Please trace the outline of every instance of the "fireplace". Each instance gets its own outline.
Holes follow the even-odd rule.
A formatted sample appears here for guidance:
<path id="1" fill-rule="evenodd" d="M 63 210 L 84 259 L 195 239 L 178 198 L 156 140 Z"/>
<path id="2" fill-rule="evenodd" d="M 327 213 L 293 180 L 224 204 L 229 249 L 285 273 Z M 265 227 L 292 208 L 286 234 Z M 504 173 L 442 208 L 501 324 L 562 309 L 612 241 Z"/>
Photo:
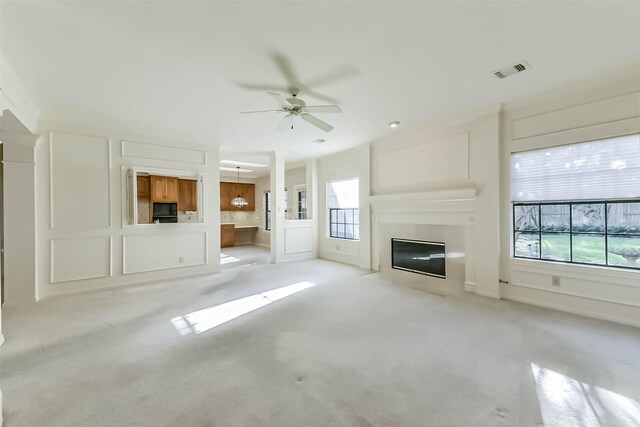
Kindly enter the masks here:
<path id="1" fill-rule="evenodd" d="M 379 195 L 370 196 L 372 231 L 372 268 L 396 283 L 430 291 L 455 292 L 463 289 L 475 293 L 477 264 L 476 243 L 476 214 L 475 210 L 476 192 L 472 187 L 463 189 L 434 191 L 419 193 Z M 426 261 L 420 266 L 410 264 L 420 261 L 411 258 L 430 257 L 429 247 L 419 242 L 421 254 L 414 255 L 403 263 L 397 255 L 393 255 L 392 239 L 408 241 L 418 241 L 439 246 L 430 248 L 437 255 L 447 252 L 445 258 L 437 258 L 441 264 L 426 265 Z"/>
<path id="2" fill-rule="evenodd" d="M 393 269 L 401 270 L 446 279 L 446 257 L 445 244 L 441 242 L 435 242 L 416 240 L 391 238 L 391 265 Z"/>

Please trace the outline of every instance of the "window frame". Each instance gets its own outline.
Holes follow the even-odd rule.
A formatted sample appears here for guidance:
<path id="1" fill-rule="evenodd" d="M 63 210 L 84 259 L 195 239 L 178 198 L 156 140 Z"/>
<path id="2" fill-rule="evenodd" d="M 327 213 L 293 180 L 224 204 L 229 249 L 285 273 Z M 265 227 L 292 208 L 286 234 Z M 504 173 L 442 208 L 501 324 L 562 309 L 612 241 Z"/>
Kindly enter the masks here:
<path id="1" fill-rule="evenodd" d="M 272 192 L 269 191 L 265 192 L 265 231 L 271 231 L 271 208 L 270 210 L 271 204 L 271 193 Z"/>
<path id="2" fill-rule="evenodd" d="M 609 237 L 631 237 L 640 238 L 640 231 L 637 233 L 615 233 L 609 232 L 609 206 L 616 204 L 640 204 L 640 198 L 632 198 L 628 199 L 605 199 L 585 200 L 522 202 L 512 202 L 512 223 L 511 227 L 512 231 L 512 243 L 511 247 L 512 251 L 512 258 L 519 259 L 570 264 L 621 269 L 640 272 L 640 265 L 635 267 L 620 265 L 613 265 L 609 263 Z M 573 239 L 575 235 L 580 236 L 588 235 L 604 237 L 604 264 L 573 261 Z M 603 232 L 573 231 L 573 205 L 586 205 L 585 204 L 604 205 L 604 219 Z M 569 207 L 569 231 L 543 231 L 542 218 L 542 206 L 550 206 L 564 205 Z M 542 234 L 548 234 L 569 235 L 569 260 L 558 260 L 543 258 L 542 251 Z M 516 229 L 516 208 L 520 206 L 538 206 L 537 210 L 539 221 L 538 230 L 533 230 L 525 231 Z M 520 256 L 516 254 L 516 233 L 533 234 L 537 234 L 539 243 L 538 256 L 534 257 Z"/>
<path id="3" fill-rule="evenodd" d="M 296 189 L 297 207 L 297 213 L 298 219 L 304 220 L 308 219 L 307 206 L 307 192 L 306 188 L 302 189 Z M 300 196 L 304 193 L 304 198 Z M 303 202 L 304 199 L 304 204 Z"/>
<path id="4" fill-rule="evenodd" d="M 355 230 L 357 226 L 358 236 L 359 236 L 359 208 L 329 208 L 329 237 L 331 238 L 347 240 L 360 241 L 359 237 L 358 238 L 352 237 L 343 237 L 332 234 L 332 224 L 336 224 L 336 230 L 338 225 L 344 225 L 346 231 L 346 225 L 351 225 L 354 227 L 354 231 L 353 235 L 355 236 Z M 358 211 L 358 222 L 353 221 L 348 223 L 348 222 L 332 222 L 332 211 L 345 211 L 345 219 L 346 217 L 346 211 L 353 211 L 353 218 L 355 218 L 355 212 Z M 336 219 L 338 215 L 336 212 Z"/>
<path id="5" fill-rule="evenodd" d="M 121 211 L 122 229 L 137 228 L 173 228 L 194 227 L 208 224 L 206 208 L 208 200 L 206 195 L 207 191 L 206 184 L 208 173 L 194 172 L 182 170 L 167 169 L 137 165 L 129 166 L 121 165 L 121 189 L 125 199 L 122 204 Z M 190 222 L 166 223 L 138 223 L 137 181 L 137 177 L 139 173 L 160 176 L 174 177 L 180 179 L 187 179 L 196 181 L 196 202 L 197 206 L 196 217 L 196 221 Z"/>
<path id="6" fill-rule="evenodd" d="M 359 219 L 360 203 L 360 176 L 351 176 L 349 177 L 345 177 L 334 179 L 326 179 L 325 186 L 327 192 L 325 195 L 327 204 L 326 206 L 328 215 L 326 221 L 327 228 L 325 236 L 332 239 L 337 239 L 351 241 L 360 241 L 359 227 L 360 223 Z M 358 196 L 356 201 L 358 205 L 357 207 L 352 206 L 346 207 L 329 207 L 329 199 L 328 190 L 330 185 L 337 182 L 344 182 L 346 181 L 357 181 L 356 189 L 357 187 Z M 332 221 L 332 211 L 354 211 L 354 219 L 356 210 L 358 214 L 358 221 L 347 224 L 354 226 L 354 237 L 355 235 L 355 226 L 358 230 L 358 238 L 352 237 L 354 238 L 334 236 L 332 232 L 332 225 L 336 224 L 336 229 L 339 224 L 343 224 L 346 230 L 347 222 L 341 223 Z M 336 218 L 337 220 L 337 213 Z"/>

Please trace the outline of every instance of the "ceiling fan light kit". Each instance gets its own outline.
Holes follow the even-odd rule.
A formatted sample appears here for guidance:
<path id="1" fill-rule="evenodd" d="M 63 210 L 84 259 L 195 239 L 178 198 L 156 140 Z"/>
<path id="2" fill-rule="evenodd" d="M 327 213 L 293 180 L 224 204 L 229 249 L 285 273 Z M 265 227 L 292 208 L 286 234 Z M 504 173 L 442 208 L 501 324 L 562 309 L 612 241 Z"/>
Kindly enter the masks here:
<path id="1" fill-rule="evenodd" d="M 232 198 L 231 204 L 232 206 L 240 208 L 244 207 L 248 205 L 248 203 L 239 193 L 233 200 Z M 240 167 L 237 167 L 237 182 L 240 183 L 239 176 L 240 171 Z"/>
<path id="2" fill-rule="evenodd" d="M 241 114 L 275 112 L 282 112 L 286 113 L 276 130 L 283 130 L 287 128 L 294 129 L 293 118 L 298 117 L 310 124 L 326 132 L 330 132 L 334 127 L 311 114 L 312 113 L 341 113 L 342 111 L 338 105 L 329 105 L 307 106 L 304 101 L 297 97 L 299 92 L 297 88 L 291 88 L 291 97 L 285 99 L 281 94 L 273 92 L 266 92 L 271 96 L 282 106 L 279 110 L 265 110 L 241 112 Z"/>

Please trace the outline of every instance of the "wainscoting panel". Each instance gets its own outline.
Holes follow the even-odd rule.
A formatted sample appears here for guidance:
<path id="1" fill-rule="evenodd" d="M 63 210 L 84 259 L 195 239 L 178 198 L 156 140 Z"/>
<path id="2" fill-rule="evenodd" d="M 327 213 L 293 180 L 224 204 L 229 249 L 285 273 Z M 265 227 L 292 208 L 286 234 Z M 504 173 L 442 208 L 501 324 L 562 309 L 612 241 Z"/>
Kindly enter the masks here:
<path id="1" fill-rule="evenodd" d="M 285 228 L 285 254 L 294 254 L 299 253 L 312 252 L 313 248 L 312 245 L 314 240 L 311 227 L 298 227 L 294 228 Z"/>
<path id="2" fill-rule="evenodd" d="M 207 165 L 207 159 L 206 152 L 202 151 L 177 148 L 143 143 L 127 141 L 122 140 L 122 157 L 132 157 L 148 159 L 169 161 L 199 165 Z"/>
<path id="3" fill-rule="evenodd" d="M 436 183 L 465 180 L 469 179 L 468 152 L 468 145 L 469 135 L 466 133 L 446 138 L 427 142 L 421 144 L 379 153 L 376 160 L 377 172 L 377 185 L 379 190 L 396 189 L 407 187 L 414 187 L 423 185 L 432 186 Z"/>
<path id="4" fill-rule="evenodd" d="M 105 277 L 111 276 L 112 272 L 112 238 L 106 237 L 73 238 L 67 239 L 51 239 L 51 283 L 57 283 Z"/>
<path id="5" fill-rule="evenodd" d="M 510 286 L 523 287 L 542 291 L 591 299 L 604 302 L 640 307 L 636 302 L 640 299 L 640 285 L 637 284 L 637 280 L 628 280 L 624 277 L 624 273 L 632 275 L 637 273 L 622 271 L 621 277 L 616 277 L 616 272 L 611 272 L 611 276 L 607 278 L 605 273 L 588 273 L 589 267 L 584 268 L 588 271 L 576 274 L 571 272 L 571 266 L 564 270 L 560 266 L 545 266 L 543 262 L 538 265 L 534 263 L 527 267 L 524 262 L 512 261 L 511 280 Z M 557 281 L 554 285 L 554 276 Z"/>
<path id="6" fill-rule="evenodd" d="M 527 138 L 600 124 L 632 118 L 640 116 L 640 93 L 634 93 L 592 102 L 513 121 L 512 126 L 512 140 Z"/>
<path id="7" fill-rule="evenodd" d="M 50 228 L 105 228 L 111 226 L 110 207 L 110 140 L 105 138 L 57 132 L 50 132 Z"/>
<path id="8" fill-rule="evenodd" d="M 207 264 L 207 232 L 191 232 L 185 233 L 130 235 L 123 236 L 123 274 L 128 274 Z"/>

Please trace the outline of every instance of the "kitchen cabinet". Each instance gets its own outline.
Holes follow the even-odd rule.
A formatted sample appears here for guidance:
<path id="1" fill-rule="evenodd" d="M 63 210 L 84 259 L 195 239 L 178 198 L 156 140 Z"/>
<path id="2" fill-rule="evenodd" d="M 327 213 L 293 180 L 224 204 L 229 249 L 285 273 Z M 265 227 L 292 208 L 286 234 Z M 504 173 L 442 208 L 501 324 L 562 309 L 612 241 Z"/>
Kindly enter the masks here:
<path id="1" fill-rule="evenodd" d="M 151 202 L 178 202 L 178 178 L 174 177 L 160 176 L 151 175 L 150 180 Z"/>
<path id="2" fill-rule="evenodd" d="M 178 211 L 182 212 L 187 211 L 197 211 L 197 181 L 184 179 L 178 179 Z"/>
<path id="3" fill-rule="evenodd" d="M 137 197 L 149 198 L 151 193 L 150 188 L 150 178 L 147 174 L 147 176 L 142 175 L 138 175 L 137 178 Z"/>
<path id="4" fill-rule="evenodd" d="M 236 183 L 220 182 L 220 211 L 255 211 L 255 184 L 247 183 Z M 248 202 L 247 206 L 240 208 L 231 205 L 231 201 L 239 195 L 244 198 Z"/>
<path id="5" fill-rule="evenodd" d="M 221 240 L 221 247 L 229 247 L 234 246 L 235 242 L 235 224 L 221 224 L 221 234 L 220 232 Z"/>

